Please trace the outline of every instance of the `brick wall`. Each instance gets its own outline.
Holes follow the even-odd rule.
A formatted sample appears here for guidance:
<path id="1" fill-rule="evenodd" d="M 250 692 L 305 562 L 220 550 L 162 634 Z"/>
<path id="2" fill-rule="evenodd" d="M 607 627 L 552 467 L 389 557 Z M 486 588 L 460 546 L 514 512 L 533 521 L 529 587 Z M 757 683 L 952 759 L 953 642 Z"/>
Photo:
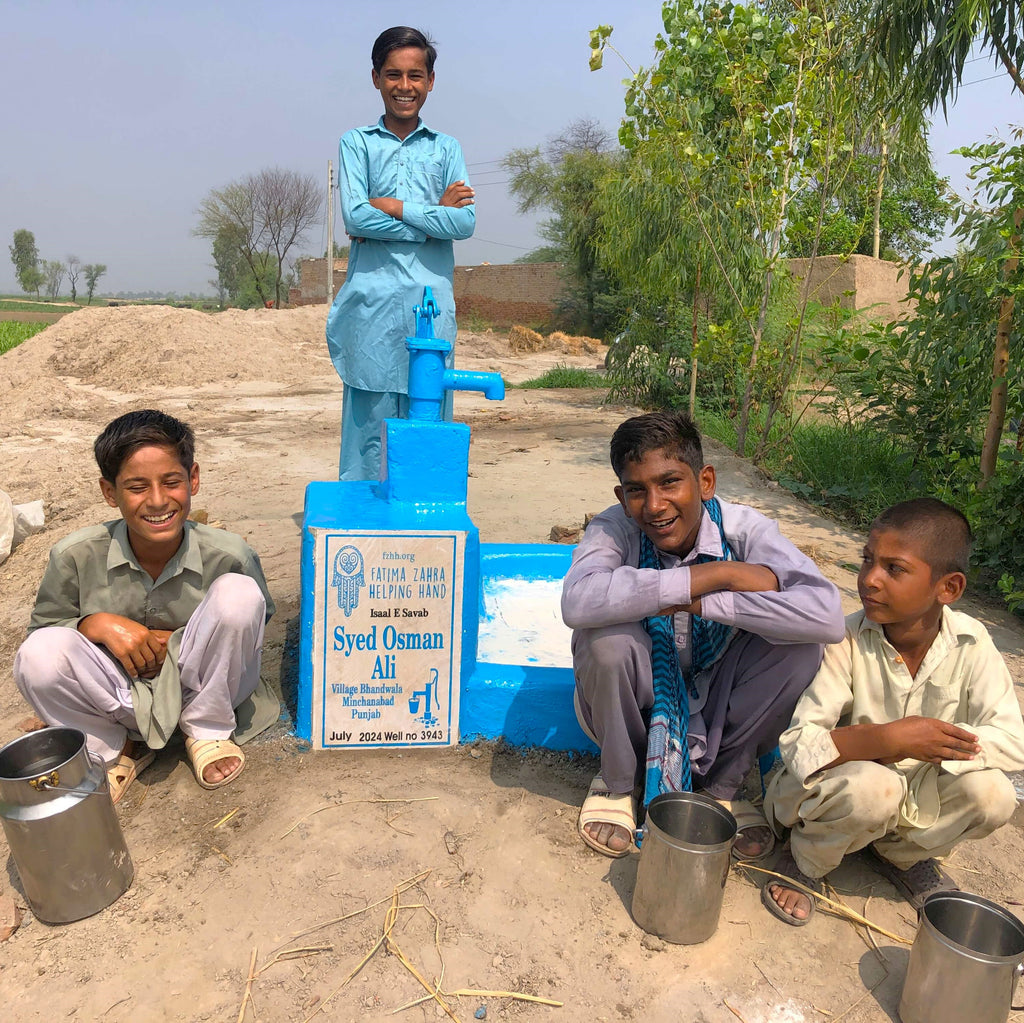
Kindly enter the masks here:
<path id="1" fill-rule="evenodd" d="M 866 318 L 885 322 L 899 318 L 913 310 L 913 304 L 907 298 L 907 275 L 900 276 L 902 268 L 900 264 L 863 255 L 856 254 L 848 257 L 836 256 L 817 257 L 810 268 L 810 297 L 825 305 L 830 305 L 837 300 L 842 308 L 862 311 Z M 804 279 L 811 261 L 807 259 L 793 259 L 788 261 L 791 272 L 796 279 Z"/>
<path id="2" fill-rule="evenodd" d="M 562 288 L 560 263 L 539 263 L 535 264 L 488 264 L 455 267 L 453 279 L 455 301 L 460 316 L 475 313 L 495 322 L 540 322 L 550 316 Z M 299 286 L 290 290 L 289 305 L 327 303 L 326 258 L 312 259 L 298 261 Z M 334 288 L 336 294 L 344 281 L 348 259 L 335 259 Z"/>
<path id="3" fill-rule="evenodd" d="M 540 324 L 550 317 L 562 290 L 562 263 L 536 263 L 532 264 L 487 264 L 455 267 L 453 282 L 459 317 L 475 314 L 495 324 Z M 843 308 L 862 310 L 871 319 L 888 320 L 900 317 L 912 309 L 907 297 L 907 282 L 899 264 L 860 255 L 846 256 L 823 256 L 815 259 L 811 271 L 811 297 L 826 305 L 838 300 Z M 327 302 L 326 258 L 299 260 L 299 286 L 290 291 L 289 303 L 293 305 Z M 335 294 L 344 282 L 348 259 L 336 259 L 334 274 Z M 811 261 L 806 259 L 788 260 L 793 276 L 803 279 Z"/>

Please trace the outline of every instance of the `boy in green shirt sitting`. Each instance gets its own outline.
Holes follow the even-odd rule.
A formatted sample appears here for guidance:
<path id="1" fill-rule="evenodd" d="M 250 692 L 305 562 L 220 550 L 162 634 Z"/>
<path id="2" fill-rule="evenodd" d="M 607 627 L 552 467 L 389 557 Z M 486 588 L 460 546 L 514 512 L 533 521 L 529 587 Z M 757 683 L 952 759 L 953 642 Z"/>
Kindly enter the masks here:
<path id="1" fill-rule="evenodd" d="M 93 447 L 101 473 L 100 488 L 106 502 L 120 511 L 123 518 L 79 530 L 54 545 L 30 621 L 29 634 L 15 658 L 14 675 L 19 690 L 46 724 L 77 728 L 86 734 L 88 748 L 107 762 L 112 800 L 118 802 L 179 726 L 186 737 L 186 750 L 200 785 L 211 790 L 236 779 L 244 767 L 244 755 L 232 736 L 243 742 L 277 720 L 280 704 L 259 676 L 264 627 L 275 609 L 257 556 L 238 535 L 188 521 L 192 498 L 199 490 L 199 466 L 194 460 L 194 433 L 185 423 L 153 409 L 126 413 L 106 426 Z"/>

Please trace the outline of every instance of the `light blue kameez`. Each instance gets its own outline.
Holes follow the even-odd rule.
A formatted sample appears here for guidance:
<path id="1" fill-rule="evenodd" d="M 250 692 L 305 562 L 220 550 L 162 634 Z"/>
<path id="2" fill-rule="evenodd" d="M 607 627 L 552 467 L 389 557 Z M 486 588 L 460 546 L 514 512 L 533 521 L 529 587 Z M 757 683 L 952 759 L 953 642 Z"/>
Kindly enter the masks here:
<path id="1" fill-rule="evenodd" d="M 403 141 L 386 129 L 383 117 L 374 125 L 348 131 L 339 145 L 340 197 L 345 229 L 352 239 L 347 275 L 329 313 L 326 333 L 331 358 L 345 385 L 339 479 L 375 479 L 379 476 L 381 414 L 399 414 L 407 391 L 408 359 L 404 338 L 415 333 L 414 307 L 420 303 L 424 286 L 429 285 L 442 313 L 434 323 L 435 335 L 455 343 L 456 329 L 452 279 L 454 267 L 453 240 L 471 237 L 475 226 L 475 207 L 454 208 L 437 205 L 446 188 L 454 181 L 469 181 L 461 148 L 455 138 L 430 130 L 423 122 Z M 397 220 L 370 206 L 369 198 L 392 197 L 403 201 L 403 220 Z"/>

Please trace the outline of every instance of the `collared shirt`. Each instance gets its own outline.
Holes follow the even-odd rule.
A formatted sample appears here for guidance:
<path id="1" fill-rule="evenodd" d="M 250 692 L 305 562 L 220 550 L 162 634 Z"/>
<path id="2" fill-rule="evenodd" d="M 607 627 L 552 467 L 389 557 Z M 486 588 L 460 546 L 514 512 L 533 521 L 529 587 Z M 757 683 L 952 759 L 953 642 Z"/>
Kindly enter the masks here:
<path id="1" fill-rule="evenodd" d="M 573 556 L 572 563 L 563 584 L 562 619 L 572 629 L 597 628 L 641 620 L 667 607 L 691 603 L 690 568 L 700 554 L 722 558 L 721 532 L 705 510 L 693 548 L 684 558 L 659 551 L 662 570 L 639 568 L 641 531 L 618 504 L 592 519 Z M 779 591 L 751 592 L 717 591 L 701 596 L 701 616 L 755 634 L 777 644 L 834 642 L 844 634 L 841 601 L 837 588 L 823 577 L 812 561 L 781 535 L 776 523 L 753 508 L 720 500 L 724 533 L 737 561 L 766 565 L 778 577 Z M 674 616 L 675 639 L 682 671 L 691 667 L 690 614 L 681 611 Z M 691 700 L 691 711 L 703 705 L 708 684 L 704 672 L 696 676 L 697 698 Z"/>
<path id="2" fill-rule="evenodd" d="M 237 534 L 186 521 L 181 545 L 155 582 L 139 563 L 131 548 L 123 518 L 78 530 L 53 545 L 28 628 L 29 633 L 44 626 L 66 626 L 74 628 L 88 615 L 104 612 L 123 616 L 151 628 L 174 631 L 185 625 L 217 577 L 231 572 L 248 575 L 258 583 L 267 602 L 267 621 L 275 610 L 258 557 Z"/>
<path id="3" fill-rule="evenodd" d="M 780 737 L 780 751 L 787 769 L 803 783 L 840 755 L 830 733 L 834 728 L 867 723 L 880 724 L 918 715 L 953 723 L 977 735 L 981 750 L 972 761 L 943 761 L 940 769 L 954 775 L 990 768 L 1013 770 L 1024 768 L 1024 725 L 1009 672 L 985 627 L 972 616 L 944 607 L 940 629 L 914 677 L 887 638 L 881 625 L 868 620 L 862 610 L 847 616 L 844 640 L 828 647 L 817 676 L 798 702 L 791 727 Z M 928 827 L 938 817 L 937 766 L 909 759 L 890 766 L 907 778 L 908 790 L 901 813 L 904 824 Z"/>
<path id="4" fill-rule="evenodd" d="M 475 207 L 454 208 L 437 205 L 447 187 L 458 179 L 470 183 L 460 145 L 454 138 L 429 129 L 423 122 L 403 141 L 385 128 L 383 116 L 375 125 L 351 130 L 342 137 L 339 145 L 340 197 L 346 232 L 352 237 L 346 280 L 332 305 L 327 322 L 328 347 L 336 369 L 346 384 L 367 391 L 407 392 L 408 358 L 404 339 L 416 333 L 414 307 L 421 304 L 424 286 L 430 286 L 441 314 L 433 323 L 434 335 L 455 344 L 456 330 L 452 279 L 454 267 L 453 240 L 471 237 L 475 226 Z M 390 197 L 403 201 L 403 216 L 400 221 L 370 206 L 369 198 Z"/>
<path id="5" fill-rule="evenodd" d="M 119 615 L 154 629 L 171 630 L 162 669 L 154 679 L 124 678 L 124 686 L 130 690 L 138 730 L 150 748 L 161 749 L 176 729 L 182 706 L 178 657 L 183 629 L 216 578 L 234 572 L 252 577 L 264 595 L 267 622 L 275 610 L 258 557 L 237 534 L 186 521 L 181 546 L 155 581 L 140 565 L 130 545 L 124 519 L 79 529 L 53 546 L 27 631 L 49 626 L 76 627 L 86 617 L 99 612 Z M 242 743 L 271 725 L 279 715 L 278 699 L 261 676 L 255 692 L 236 708 L 235 740 Z"/>
<path id="6" fill-rule="evenodd" d="M 641 530 L 618 504 L 592 519 L 573 556 L 572 563 L 563 585 L 562 616 L 570 628 L 595 628 L 642 620 L 664 608 L 691 602 L 690 567 L 701 553 L 722 558 L 721 532 L 707 513 L 703 513 L 693 549 L 682 559 L 659 551 L 662 570 L 638 568 Z M 701 596 L 701 616 L 758 635 L 774 643 L 825 643 L 837 641 L 844 634 L 839 590 L 823 577 L 812 561 L 781 535 L 775 522 L 750 507 L 720 501 L 724 533 L 737 561 L 766 565 L 778 577 L 779 591 L 751 592 L 717 591 Z M 675 616 L 676 643 L 680 650 L 681 668 L 689 668 L 689 615 L 681 612 Z"/>

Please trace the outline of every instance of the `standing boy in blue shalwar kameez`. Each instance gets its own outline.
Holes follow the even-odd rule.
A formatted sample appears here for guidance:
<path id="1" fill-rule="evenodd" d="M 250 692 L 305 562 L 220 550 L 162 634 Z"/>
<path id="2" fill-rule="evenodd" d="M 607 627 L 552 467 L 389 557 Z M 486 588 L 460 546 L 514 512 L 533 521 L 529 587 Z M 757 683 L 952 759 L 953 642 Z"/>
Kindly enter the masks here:
<path id="1" fill-rule="evenodd" d="M 434 325 L 435 335 L 454 344 L 456 333 L 452 279 L 454 267 L 453 240 L 471 237 L 475 226 L 474 200 L 459 142 L 429 128 L 418 115 L 434 83 L 435 47 L 419 30 L 396 26 L 379 35 L 372 49 L 372 81 L 383 98 L 385 113 L 375 125 L 351 130 L 342 137 L 339 149 L 340 195 L 345 228 L 352 240 L 347 276 L 327 319 L 327 338 L 332 360 L 344 383 L 339 479 L 344 480 L 377 479 L 380 471 L 380 427 L 383 419 L 403 416 L 407 405 L 408 356 L 404 338 L 415 333 L 414 307 L 421 302 L 424 285 L 429 285 L 442 314 Z M 445 401 L 445 419 L 451 419 L 451 393 Z"/>

